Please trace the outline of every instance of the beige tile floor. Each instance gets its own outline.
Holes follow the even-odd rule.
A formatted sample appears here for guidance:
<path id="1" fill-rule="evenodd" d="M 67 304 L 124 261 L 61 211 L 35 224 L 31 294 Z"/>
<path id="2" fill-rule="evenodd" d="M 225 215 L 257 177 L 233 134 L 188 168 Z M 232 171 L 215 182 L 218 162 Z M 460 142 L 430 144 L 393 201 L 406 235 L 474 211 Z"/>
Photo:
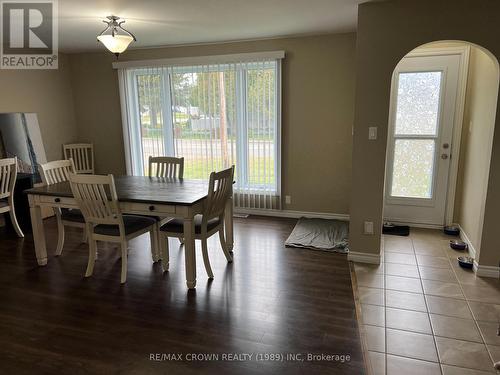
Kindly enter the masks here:
<path id="1" fill-rule="evenodd" d="M 449 249 L 449 237 L 438 231 L 412 228 L 410 237 L 384 236 L 383 262 L 378 266 L 354 263 L 363 324 L 372 372 L 376 375 L 413 374 L 473 375 L 494 374 L 493 361 L 500 361 L 500 337 L 496 334 L 500 318 L 500 280 L 476 277 L 472 271 L 461 269 L 456 262 L 456 257 L 463 253 Z"/>

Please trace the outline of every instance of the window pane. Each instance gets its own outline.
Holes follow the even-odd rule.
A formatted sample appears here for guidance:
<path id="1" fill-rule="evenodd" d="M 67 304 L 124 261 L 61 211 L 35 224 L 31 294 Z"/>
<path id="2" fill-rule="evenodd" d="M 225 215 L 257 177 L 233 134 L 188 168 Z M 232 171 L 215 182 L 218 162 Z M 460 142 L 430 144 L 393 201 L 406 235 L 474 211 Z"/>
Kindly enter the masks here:
<path id="1" fill-rule="evenodd" d="M 441 85 L 441 72 L 419 72 L 415 73 L 400 73 L 399 76 L 395 131 L 395 135 L 437 135 Z"/>
<path id="2" fill-rule="evenodd" d="M 207 71 L 194 71 L 187 73 L 172 73 L 172 93 L 173 133 L 175 155 L 185 157 L 184 178 L 197 179 L 207 179 L 212 171 L 222 169 L 236 163 L 236 91 L 235 84 L 236 74 L 235 70 Z"/>
<path id="3" fill-rule="evenodd" d="M 397 139 L 395 143 L 392 183 L 391 195 L 395 197 L 420 198 L 432 198 L 433 167 L 434 163 L 435 141 L 422 139 L 416 140 L 409 140 Z"/>
<path id="4" fill-rule="evenodd" d="M 162 78 L 161 74 L 152 73 L 148 74 L 141 74 L 136 76 L 137 83 L 139 113 L 140 131 L 142 142 L 143 157 L 142 160 L 144 174 L 148 176 L 148 162 L 149 156 L 153 156 L 164 155 L 164 141 L 162 99 Z"/>
<path id="5" fill-rule="evenodd" d="M 275 103 L 276 99 L 275 94 L 275 73 L 274 69 L 257 68 L 247 70 L 247 91 L 248 151 L 249 164 L 248 169 L 248 176 L 249 184 L 256 187 L 270 185 L 275 186 L 275 152 L 274 148 L 275 142 L 275 128 L 276 118 Z"/>
<path id="6" fill-rule="evenodd" d="M 129 108 L 133 111 L 128 115 L 132 125 L 130 130 L 134 173 L 148 174 L 148 157 L 165 155 L 184 156 L 184 177 L 190 179 L 208 179 L 211 172 L 235 165 L 235 190 L 247 193 L 265 190 L 267 194 L 277 191 L 276 165 L 277 107 L 276 83 L 278 66 L 276 61 L 255 62 L 175 67 L 143 68 L 129 70 L 129 76 L 134 78 L 134 91 L 137 96 L 129 99 Z"/>

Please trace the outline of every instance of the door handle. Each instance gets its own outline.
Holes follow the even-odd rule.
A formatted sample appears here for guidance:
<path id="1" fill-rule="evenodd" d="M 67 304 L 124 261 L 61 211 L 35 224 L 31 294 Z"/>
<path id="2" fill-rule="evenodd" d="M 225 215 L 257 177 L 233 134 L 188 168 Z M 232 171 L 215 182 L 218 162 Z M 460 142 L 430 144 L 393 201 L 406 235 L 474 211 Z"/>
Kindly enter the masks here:
<path id="1" fill-rule="evenodd" d="M 444 153 L 442 155 L 441 153 L 441 158 L 444 160 L 448 159 L 448 155 Z"/>

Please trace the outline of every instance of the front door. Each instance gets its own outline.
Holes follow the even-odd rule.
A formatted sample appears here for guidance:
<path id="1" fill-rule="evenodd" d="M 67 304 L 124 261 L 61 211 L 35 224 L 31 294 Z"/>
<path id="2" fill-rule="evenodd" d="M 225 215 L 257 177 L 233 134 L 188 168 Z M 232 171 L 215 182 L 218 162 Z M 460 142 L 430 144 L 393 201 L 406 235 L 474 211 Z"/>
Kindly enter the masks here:
<path id="1" fill-rule="evenodd" d="M 391 108 L 388 144 L 384 214 L 384 220 L 417 224 L 444 225 L 452 143 L 452 137 L 458 85 L 460 62 L 460 55 L 426 56 L 405 57 L 398 65 L 394 73 L 391 98 Z"/>

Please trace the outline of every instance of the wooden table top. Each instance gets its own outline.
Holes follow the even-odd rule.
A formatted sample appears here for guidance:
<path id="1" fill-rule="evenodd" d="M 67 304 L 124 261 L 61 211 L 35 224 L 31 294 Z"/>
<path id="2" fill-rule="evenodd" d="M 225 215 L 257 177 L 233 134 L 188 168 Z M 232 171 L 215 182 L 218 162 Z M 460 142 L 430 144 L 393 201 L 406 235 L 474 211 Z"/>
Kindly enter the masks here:
<path id="1" fill-rule="evenodd" d="M 152 177 L 134 176 L 119 176 L 115 178 L 116 191 L 119 201 L 130 202 L 164 204 L 187 205 L 192 205 L 207 197 L 208 185 L 207 181 Z M 64 197 L 73 197 L 68 181 L 56 184 L 29 189 L 24 192 L 28 194 Z"/>

